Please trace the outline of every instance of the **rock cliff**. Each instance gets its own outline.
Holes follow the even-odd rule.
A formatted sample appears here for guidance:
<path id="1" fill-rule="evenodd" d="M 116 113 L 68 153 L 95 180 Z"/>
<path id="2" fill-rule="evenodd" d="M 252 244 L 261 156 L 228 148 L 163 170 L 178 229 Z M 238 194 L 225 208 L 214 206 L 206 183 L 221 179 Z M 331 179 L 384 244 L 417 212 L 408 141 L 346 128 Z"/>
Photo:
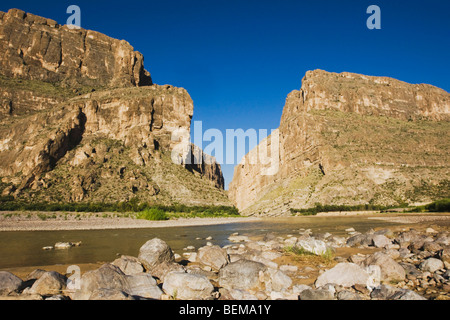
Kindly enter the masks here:
<path id="1" fill-rule="evenodd" d="M 84 30 L 72 30 L 53 21 L 14 9 L 0 14 L 0 192 L 3 196 L 10 195 L 25 201 L 70 202 L 110 202 L 127 201 L 133 198 L 160 204 L 180 203 L 190 205 L 230 205 L 225 193 L 221 167 L 215 161 L 178 165 L 171 160 L 171 152 L 177 141 L 172 141 L 172 132 L 181 128 L 189 132 L 194 109 L 192 99 L 184 89 L 153 84 L 150 75 L 144 68 L 142 55 L 134 50 L 127 42 L 116 40 L 95 32 Z M 200 150 L 192 145 L 200 157 L 210 159 Z"/>
<path id="2" fill-rule="evenodd" d="M 279 169 L 275 175 L 262 175 L 268 165 L 254 164 L 249 160 L 257 155 L 258 148 L 250 152 L 236 169 L 228 194 L 239 209 L 249 214 L 263 214 L 276 215 L 289 214 L 290 209 L 299 209 L 313 207 L 317 204 L 354 205 L 366 204 L 393 205 L 422 202 L 450 196 L 449 180 L 450 146 L 450 94 L 441 89 L 425 84 L 415 85 L 384 77 L 374 77 L 348 73 L 338 74 L 318 70 L 308 72 L 303 80 L 302 88 L 289 94 L 283 113 L 279 130 Z M 273 140 L 273 134 L 267 141 Z"/>

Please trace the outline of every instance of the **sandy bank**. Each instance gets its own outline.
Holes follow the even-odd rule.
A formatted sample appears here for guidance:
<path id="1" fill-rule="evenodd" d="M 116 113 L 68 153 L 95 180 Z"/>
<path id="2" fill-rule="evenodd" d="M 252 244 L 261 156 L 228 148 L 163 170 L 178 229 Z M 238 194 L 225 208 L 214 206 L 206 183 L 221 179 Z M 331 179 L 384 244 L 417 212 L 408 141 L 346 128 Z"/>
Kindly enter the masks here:
<path id="1" fill-rule="evenodd" d="M 21 213 L 10 217 L 11 213 L 3 212 L 0 215 L 0 231 L 48 231 L 91 230 L 129 229 L 161 228 L 215 225 L 235 223 L 241 223 L 259 221 L 259 218 L 248 218 L 244 217 L 226 218 L 197 218 L 181 219 L 165 221 L 155 221 L 139 220 L 131 218 L 97 217 L 88 217 L 83 215 L 78 218 L 74 218 L 64 219 L 60 217 L 52 219 L 42 220 L 33 213 L 28 216 L 28 213 Z M 50 212 L 45 214 L 51 216 Z"/>

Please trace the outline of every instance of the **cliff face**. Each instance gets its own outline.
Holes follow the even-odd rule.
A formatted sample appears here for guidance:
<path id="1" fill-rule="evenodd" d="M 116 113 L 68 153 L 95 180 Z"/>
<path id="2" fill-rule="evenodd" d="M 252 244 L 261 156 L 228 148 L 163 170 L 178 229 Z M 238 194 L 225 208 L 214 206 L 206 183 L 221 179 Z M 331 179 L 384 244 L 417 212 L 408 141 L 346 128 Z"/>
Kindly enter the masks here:
<path id="1" fill-rule="evenodd" d="M 59 26 L 55 21 L 30 14 L 17 9 L 12 9 L 5 13 L 0 13 L 0 67 L 0 72 L 3 76 L 25 79 L 52 82 L 61 82 L 70 86 L 83 85 L 89 85 L 115 87 L 151 85 L 152 81 L 150 75 L 144 68 L 144 60 L 142 54 L 136 52 L 127 41 L 113 39 L 97 32 L 82 29 L 73 31 L 66 26 Z"/>
<path id="2" fill-rule="evenodd" d="M 427 201 L 449 196 L 449 164 L 450 94 L 438 88 L 425 84 L 414 85 L 388 78 L 367 76 L 348 73 L 338 74 L 318 70 L 308 72 L 303 81 L 302 88 L 289 94 L 283 113 L 279 130 L 279 172 L 269 176 L 260 174 L 267 166 L 256 164 L 244 164 L 236 167 L 233 181 L 230 185 L 229 195 L 238 208 L 250 214 L 259 213 L 274 215 L 288 214 L 290 209 L 312 208 L 317 203 L 351 205 L 367 204 L 394 205 Z M 258 151 L 253 150 L 245 159 L 246 163 Z"/>
<path id="3" fill-rule="evenodd" d="M 52 21 L 13 9 L 0 15 L 0 139 L 0 193 L 28 201 L 78 201 L 107 202 L 126 201 L 136 197 L 144 201 L 163 204 L 179 203 L 201 205 L 230 204 L 223 190 L 223 176 L 220 166 L 214 161 L 197 165 L 176 165 L 171 158 L 171 152 L 177 141 L 172 141 L 172 132 L 180 128 L 189 131 L 193 114 L 193 101 L 185 89 L 152 84 L 150 76 L 143 68 L 143 58 L 128 43 L 86 30 L 73 30 L 59 26 Z M 197 150 L 201 157 L 209 157 Z"/>

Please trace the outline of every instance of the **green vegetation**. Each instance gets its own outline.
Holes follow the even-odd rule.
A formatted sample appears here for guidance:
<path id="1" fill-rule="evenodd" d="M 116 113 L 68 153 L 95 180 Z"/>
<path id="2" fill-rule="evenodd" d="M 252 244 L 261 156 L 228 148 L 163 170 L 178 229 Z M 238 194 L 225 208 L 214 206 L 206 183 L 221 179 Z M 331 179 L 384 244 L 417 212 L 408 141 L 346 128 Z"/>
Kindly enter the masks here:
<path id="1" fill-rule="evenodd" d="M 370 204 L 362 205 L 351 206 L 345 205 L 324 205 L 316 203 L 315 207 L 306 209 L 291 209 L 291 212 L 293 215 L 312 216 L 322 212 L 344 212 L 365 211 L 386 211 L 395 207 L 390 207 Z M 399 207 L 407 207 L 407 204 L 404 204 Z"/>
<path id="2" fill-rule="evenodd" d="M 287 254 L 295 256 L 297 258 L 301 258 L 301 260 L 318 260 L 319 262 L 328 264 L 333 262 L 334 257 L 334 253 L 332 249 L 327 249 L 323 254 L 319 255 L 317 255 L 313 253 L 308 251 L 301 247 L 291 246 L 289 246 L 284 248 L 284 252 Z"/>
<path id="3" fill-rule="evenodd" d="M 158 221 L 169 220 L 169 218 L 165 211 L 158 208 L 150 208 L 138 213 L 136 216 L 137 219 L 140 219 L 152 221 Z"/>
<path id="4" fill-rule="evenodd" d="M 138 199 L 134 198 L 127 202 L 109 203 L 33 203 L 17 201 L 12 197 L 0 197 L 0 211 L 21 211 L 54 212 L 63 212 L 67 217 L 67 212 L 88 213 L 102 213 L 107 212 L 128 213 L 120 216 L 130 217 L 130 213 L 136 213 L 136 217 L 140 219 L 155 220 L 167 220 L 166 217 L 171 218 L 178 218 L 182 217 L 186 218 L 201 217 L 239 217 L 240 214 L 237 208 L 225 206 L 190 206 L 178 204 L 169 206 L 157 205 L 152 205 L 148 203 L 139 203 Z M 110 217 L 104 213 L 103 217 Z"/>
<path id="5" fill-rule="evenodd" d="M 439 200 L 424 206 L 418 206 L 408 212 L 450 212 L 450 198 L 446 198 L 446 199 Z"/>

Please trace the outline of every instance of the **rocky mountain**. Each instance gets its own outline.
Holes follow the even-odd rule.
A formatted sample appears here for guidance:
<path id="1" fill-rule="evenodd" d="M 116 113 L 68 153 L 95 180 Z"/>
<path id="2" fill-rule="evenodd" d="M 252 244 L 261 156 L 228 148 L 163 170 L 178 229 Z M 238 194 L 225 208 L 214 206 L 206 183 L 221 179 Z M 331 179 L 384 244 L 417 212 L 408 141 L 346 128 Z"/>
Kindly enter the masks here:
<path id="1" fill-rule="evenodd" d="M 0 193 L 27 201 L 70 202 L 111 202 L 126 201 L 136 197 L 143 201 L 160 204 L 215 205 L 231 205 L 224 191 L 224 182 L 220 165 L 213 161 L 191 164 L 186 161 L 178 165 L 171 158 L 172 148 L 180 141 L 172 141 L 172 131 L 182 129 L 189 132 L 193 113 L 193 101 L 185 89 L 153 84 L 150 74 L 144 68 L 143 56 L 125 41 L 113 39 L 97 32 L 85 30 L 72 30 L 53 21 L 14 9 L 0 14 Z M 210 157 L 192 145 L 189 151 L 182 155 L 185 159 L 194 155 L 205 159 Z"/>
<path id="2" fill-rule="evenodd" d="M 260 146 L 251 151 L 236 168 L 233 180 L 230 185 L 229 196 L 239 209 L 248 214 L 259 214 L 278 215 L 289 214 L 290 209 L 310 208 L 317 204 L 328 205 L 394 205 L 425 202 L 450 196 L 449 170 L 450 166 L 450 93 L 427 84 L 414 85 L 386 77 L 376 77 L 347 73 L 338 74 L 317 70 L 308 72 L 304 78 L 301 89 L 291 92 L 287 98 L 276 140 L 273 135 L 268 138 L 268 145 L 279 142 L 279 168 L 274 175 L 263 174 L 269 165 L 251 162 L 259 154 Z"/>

